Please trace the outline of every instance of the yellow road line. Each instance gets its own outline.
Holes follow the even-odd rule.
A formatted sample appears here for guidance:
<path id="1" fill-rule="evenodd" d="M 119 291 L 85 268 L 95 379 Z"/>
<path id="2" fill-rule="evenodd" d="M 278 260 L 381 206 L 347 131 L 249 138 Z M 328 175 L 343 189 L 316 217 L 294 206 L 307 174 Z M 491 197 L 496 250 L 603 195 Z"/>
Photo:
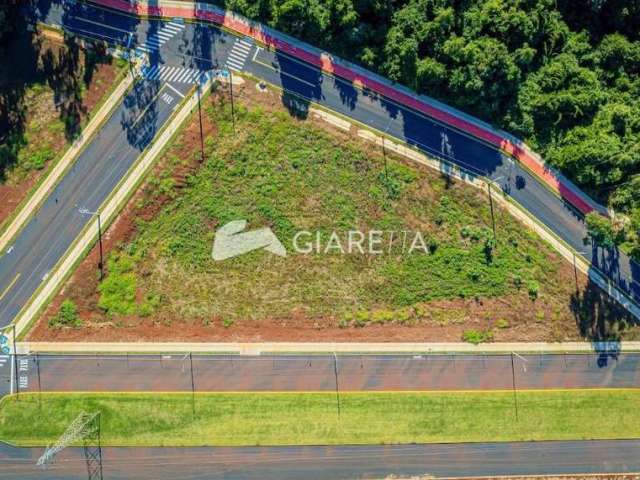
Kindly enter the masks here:
<path id="1" fill-rule="evenodd" d="M 8 292 L 14 285 L 17 281 L 21 274 L 19 271 L 10 283 L 4 290 L 0 295 L 0 301 L 3 299 Z"/>

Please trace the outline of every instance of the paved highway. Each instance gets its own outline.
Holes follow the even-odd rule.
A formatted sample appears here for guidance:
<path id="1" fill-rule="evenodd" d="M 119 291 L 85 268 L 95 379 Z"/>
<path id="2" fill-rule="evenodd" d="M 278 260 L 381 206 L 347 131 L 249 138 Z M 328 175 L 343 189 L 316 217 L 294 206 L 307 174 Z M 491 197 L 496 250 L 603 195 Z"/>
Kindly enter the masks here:
<path id="1" fill-rule="evenodd" d="M 148 55 L 150 66 L 144 72 L 144 78 L 127 97 L 33 218 L 0 258 L 0 327 L 8 325 L 14 318 L 89 220 L 88 216 L 80 214 L 76 205 L 94 210 L 99 207 L 163 124 L 193 81 L 195 71 L 223 68 L 250 73 L 295 94 L 296 101 L 289 95 L 284 103 L 304 115 L 305 99 L 322 105 L 458 164 L 473 172 L 486 175 L 498 181 L 504 190 L 568 243 L 581 252 L 584 248 L 585 227 L 576 212 L 512 160 L 484 143 L 379 96 L 364 92 L 350 84 L 279 52 L 266 51 L 247 38 L 241 39 L 215 27 L 181 22 L 148 21 L 80 3 L 41 0 L 30 14 L 42 21 L 62 26 L 70 32 L 107 41 L 116 45 L 136 47 L 137 54 Z M 621 253 L 614 255 L 590 246 L 584 254 L 624 289 L 640 300 L 640 268 Z"/>
<path id="2" fill-rule="evenodd" d="M 512 389 L 511 355 L 337 355 L 316 355 L 312 356 L 294 355 L 260 356 L 192 355 L 194 387 L 198 391 L 335 391 L 337 378 L 340 391 L 374 391 L 467 390 Z M 19 355 L 18 360 L 18 376 L 14 380 L 21 392 L 58 391 L 191 391 L 191 363 L 188 355 Z M 605 354 L 535 355 L 514 356 L 514 369 L 516 389 L 575 388 L 640 388 L 640 354 L 609 355 Z M 5 367 L 5 390 L 10 379 L 11 364 Z"/>
<path id="3" fill-rule="evenodd" d="M 275 480 L 380 479 L 393 475 L 406 477 L 414 475 L 430 475 L 441 477 L 560 474 L 621 473 L 640 472 L 640 441 L 606 441 L 570 442 L 555 442 L 449 444 L 380 446 L 207 448 L 103 448 L 104 479 L 156 480 L 160 478 L 188 480 L 204 479 L 247 480 Z M 55 464 L 45 471 L 34 465 L 42 452 L 41 448 L 20 449 L 0 444 L 0 479 L 23 480 L 58 480 L 87 479 L 87 473 L 81 448 L 68 449 L 60 454 Z"/>

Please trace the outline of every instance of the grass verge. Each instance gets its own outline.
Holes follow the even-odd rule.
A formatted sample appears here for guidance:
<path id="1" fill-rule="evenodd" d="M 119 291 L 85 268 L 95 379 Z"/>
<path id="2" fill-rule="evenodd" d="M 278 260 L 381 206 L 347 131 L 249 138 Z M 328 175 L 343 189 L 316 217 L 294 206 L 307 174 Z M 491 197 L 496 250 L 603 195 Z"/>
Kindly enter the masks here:
<path id="1" fill-rule="evenodd" d="M 640 401 L 640 390 L 573 390 L 569 391 L 527 391 L 518 393 L 519 418 L 515 419 L 513 393 L 507 392 L 342 393 L 340 397 L 340 416 L 335 393 L 246 393 L 200 394 L 195 396 L 195 416 L 192 412 L 191 394 L 43 394 L 40 399 L 34 394 L 5 398 L 0 405 L 0 440 L 19 445 L 45 445 L 55 440 L 80 411 L 101 411 L 103 444 L 129 446 L 259 445 L 362 444 L 485 441 L 503 441 L 638 438 L 640 430 L 640 410 L 630 407 Z"/>

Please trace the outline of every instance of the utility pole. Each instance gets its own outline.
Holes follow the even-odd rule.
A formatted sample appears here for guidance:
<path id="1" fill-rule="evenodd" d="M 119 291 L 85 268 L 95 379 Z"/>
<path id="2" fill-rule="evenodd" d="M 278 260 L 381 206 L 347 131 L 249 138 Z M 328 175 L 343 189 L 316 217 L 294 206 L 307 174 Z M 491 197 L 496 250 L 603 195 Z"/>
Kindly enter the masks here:
<path id="1" fill-rule="evenodd" d="M 579 281 L 578 276 L 577 265 L 576 254 L 586 254 L 587 252 L 580 251 L 578 252 L 572 250 L 573 259 L 574 275 L 576 292 L 576 296 L 580 295 L 579 294 Z"/>
<path id="2" fill-rule="evenodd" d="M 41 400 L 42 400 L 41 395 L 42 397 L 41 380 L 39 361 L 39 356 L 37 352 L 36 351 L 35 357 L 36 369 L 37 371 L 38 389 L 39 408 L 41 409 L 42 405 Z"/>
<path id="3" fill-rule="evenodd" d="M 86 208 L 79 208 L 78 210 L 80 214 L 86 215 L 97 216 L 98 224 L 98 234 L 100 259 L 98 265 L 100 272 L 100 281 L 104 280 L 104 271 L 103 250 L 102 237 L 101 220 L 101 216 L 99 210 L 94 212 L 89 210 Z"/>
<path id="4" fill-rule="evenodd" d="M 199 126 L 200 137 L 201 155 L 201 162 L 204 162 L 205 157 L 204 152 L 203 129 L 202 121 L 201 106 L 201 86 L 198 82 L 197 92 L 198 104 Z"/>
<path id="5" fill-rule="evenodd" d="M 192 411 L 194 418 L 195 416 L 195 387 L 194 376 L 193 367 L 192 354 L 191 352 L 189 353 L 190 367 L 191 382 L 192 394 Z"/>
<path id="6" fill-rule="evenodd" d="M 334 368 L 335 382 L 335 386 L 337 405 L 338 418 L 340 418 L 341 411 L 340 402 L 339 390 L 338 373 L 338 369 L 337 356 L 335 352 L 333 353 L 334 361 Z"/>
<path id="7" fill-rule="evenodd" d="M 235 113 L 234 102 L 233 85 L 233 81 L 232 70 L 228 68 L 229 75 L 230 95 L 231 99 L 231 103 L 232 121 L 234 136 L 236 132 L 235 123 Z"/>
<path id="8" fill-rule="evenodd" d="M 487 181 L 489 200 L 490 208 L 492 225 L 494 240 L 497 244 L 496 228 L 495 224 L 495 220 L 493 204 L 492 195 L 491 184 L 491 180 Z"/>
<path id="9" fill-rule="evenodd" d="M 514 402 L 516 421 L 518 421 L 518 404 L 517 397 L 516 382 L 515 378 L 514 357 L 514 352 L 511 352 L 511 358 L 512 380 L 512 384 L 513 390 Z"/>
<path id="10" fill-rule="evenodd" d="M 16 340 L 15 325 L 12 325 L 12 332 L 13 354 L 13 360 L 15 376 L 16 392 L 16 400 L 19 400 L 20 386 L 19 379 L 18 366 L 17 353 L 16 344 Z"/>

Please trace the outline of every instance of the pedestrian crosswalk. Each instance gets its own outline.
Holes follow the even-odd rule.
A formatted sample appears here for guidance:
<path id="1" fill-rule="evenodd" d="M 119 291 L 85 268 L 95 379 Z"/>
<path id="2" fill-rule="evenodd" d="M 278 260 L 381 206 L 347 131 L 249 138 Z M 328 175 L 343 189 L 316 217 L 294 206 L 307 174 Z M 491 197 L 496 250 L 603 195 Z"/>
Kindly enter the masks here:
<path id="1" fill-rule="evenodd" d="M 142 71 L 143 77 L 149 80 L 160 80 L 168 82 L 183 83 L 188 84 L 197 83 L 202 73 L 200 70 L 196 69 L 181 67 L 174 67 L 156 64 L 145 68 Z"/>
<path id="2" fill-rule="evenodd" d="M 141 45 L 136 48 L 136 50 L 145 53 L 150 53 L 159 50 L 161 46 L 185 28 L 184 24 L 174 21 L 172 21 L 165 24 L 155 32 L 148 34 L 146 41 Z"/>
<path id="3" fill-rule="evenodd" d="M 252 44 L 242 39 L 237 39 L 231 49 L 227 59 L 226 64 L 228 68 L 237 71 L 241 71 L 251 50 Z"/>

